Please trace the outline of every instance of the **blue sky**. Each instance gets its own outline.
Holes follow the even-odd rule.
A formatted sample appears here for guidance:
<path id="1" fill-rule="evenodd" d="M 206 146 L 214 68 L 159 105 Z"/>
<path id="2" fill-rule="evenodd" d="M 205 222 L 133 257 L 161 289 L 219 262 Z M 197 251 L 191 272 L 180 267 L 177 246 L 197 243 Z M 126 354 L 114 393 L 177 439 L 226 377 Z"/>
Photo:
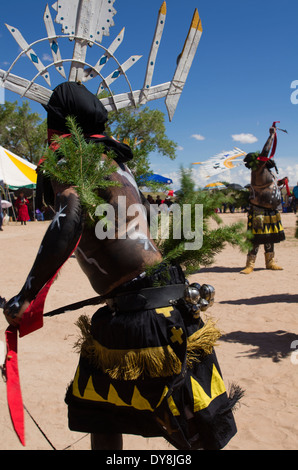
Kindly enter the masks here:
<path id="1" fill-rule="evenodd" d="M 172 79 L 176 65 L 176 59 L 182 49 L 194 10 L 198 8 L 203 27 L 203 34 L 198 50 L 172 122 L 168 121 L 164 99 L 151 102 L 150 107 L 159 109 L 165 113 L 167 136 L 178 144 L 177 157 L 174 162 L 158 155 L 151 155 L 151 165 L 154 172 L 173 177 L 175 189 L 179 186 L 177 175 L 181 166 L 193 168 L 195 181 L 199 186 L 219 178 L 246 185 L 249 181 L 249 171 L 243 166 L 206 181 L 201 178 L 198 167 L 190 164 L 204 160 L 224 150 L 231 150 L 235 145 L 247 152 L 261 149 L 268 135 L 268 130 L 273 121 L 281 121 L 280 127 L 288 130 L 288 134 L 278 132 L 278 145 L 276 157 L 280 177 L 288 176 L 291 185 L 295 185 L 298 179 L 298 104 L 294 104 L 297 97 L 291 85 L 298 77 L 298 4 L 296 0 L 225 0 L 168 0 L 166 23 L 152 85 L 163 83 Z M 133 89 L 140 89 L 143 84 L 147 60 L 156 24 L 157 14 L 163 0 L 151 0 L 147 2 L 136 0 L 115 0 L 114 7 L 117 12 L 114 18 L 115 26 L 110 29 L 110 37 L 104 37 L 102 44 L 107 47 L 125 25 L 125 39 L 116 54 L 119 61 L 124 62 L 132 53 L 144 56 L 128 73 Z M 0 13 L 0 68 L 6 70 L 19 52 L 18 46 L 3 23 L 19 28 L 28 43 L 47 36 L 42 16 L 47 2 L 43 0 L 12 0 L 2 3 Z M 27 58 L 22 58 L 11 72 L 31 79 L 37 72 Z M 36 51 L 46 64 L 50 51 L 48 43 L 44 42 Z M 51 69 L 52 87 L 64 80 L 55 71 Z M 63 58 L 66 58 L 70 45 L 68 40 L 60 43 Z M 31 109 L 46 117 L 42 106 L 31 101 Z M 94 64 L 99 57 L 93 47 L 88 58 Z M 6 91 L 5 98 L 9 101 L 19 100 L 18 96 Z M 88 82 L 88 86 L 92 92 L 98 83 Z M 121 91 L 122 81 L 115 86 L 115 93 Z M 49 4 L 54 19 L 56 13 L 51 7 L 53 0 Z M 56 25 L 56 33 L 61 34 L 60 25 Z"/>

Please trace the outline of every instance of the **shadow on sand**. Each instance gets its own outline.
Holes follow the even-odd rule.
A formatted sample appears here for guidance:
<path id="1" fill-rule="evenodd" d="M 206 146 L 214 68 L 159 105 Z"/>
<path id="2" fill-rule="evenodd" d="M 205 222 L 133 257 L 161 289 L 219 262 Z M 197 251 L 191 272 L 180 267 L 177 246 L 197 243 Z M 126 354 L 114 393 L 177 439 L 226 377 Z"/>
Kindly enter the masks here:
<path id="1" fill-rule="evenodd" d="M 228 300 L 217 302 L 221 304 L 240 305 L 257 305 L 275 303 L 298 303 L 298 294 L 269 294 L 271 295 L 266 295 L 255 297 L 246 298 L 234 300 Z"/>
<path id="2" fill-rule="evenodd" d="M 296 347 L 291 346 L 293 341 L 298 341 L 298 335 L 281 330 L 278 330 L 273 332 L 251 332 L 235 331 L 222 336 L 219 340 L 231 343 L 240 343 L 251 347 L 243 355 L 254 359 L 263 358 L 271 358 L 273 362 L 279 362 L 283 359 L 289 357 Z"/>

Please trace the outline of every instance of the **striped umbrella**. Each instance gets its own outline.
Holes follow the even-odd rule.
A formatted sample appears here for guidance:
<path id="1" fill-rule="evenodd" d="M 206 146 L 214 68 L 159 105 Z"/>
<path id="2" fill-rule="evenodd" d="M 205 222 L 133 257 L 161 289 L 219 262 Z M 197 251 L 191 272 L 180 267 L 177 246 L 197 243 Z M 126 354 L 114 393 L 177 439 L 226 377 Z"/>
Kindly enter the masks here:
<path id="1" fill-rule="evenodd" d="M 225 189 L 226 187 L 223 183 L 217 182 L 213 182 L 215 183 L 210 183 L 203 188 L 206 189 L 210 189 L 208 190 L 217 189 Z"/>

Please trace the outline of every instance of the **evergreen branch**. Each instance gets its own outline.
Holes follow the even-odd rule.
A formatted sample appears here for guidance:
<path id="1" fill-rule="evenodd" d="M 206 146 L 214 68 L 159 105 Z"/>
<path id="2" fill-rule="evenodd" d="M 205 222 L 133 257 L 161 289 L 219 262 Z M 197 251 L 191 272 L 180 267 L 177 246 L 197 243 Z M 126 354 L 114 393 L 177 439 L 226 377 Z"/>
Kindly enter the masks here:
<path id="1" fill-rule="evenodd" d="M 86 142 L 82 130 L 78 127 L 74 118 L 68 116 L 67 123 L 71 135 L 69 138 L 55 137 L 58 148 L 55 152 L 49 147 L 46 152 L 44 161 L 42 164 L 42 169 L 47 176 L 61 183 L 74 186 L 78 194 L 82 206 L 90 220 L 94 220 L 95 212 L 98 205 L 106 202 L 99 194 L 110 187 L 120 186 L 120 183 L 111 180 L 110 176 L 115 172 L 117 168 L 113 161 L 113 152 L 106 152 L 103 145 L 99 145 L 93 142 Z"/>
<path id="2" fill-rule="evenodd" d="M 181 236 L 178 240 L 174 238 L 174 224 L 177 232 L 177 220 L 174 221 L 174 216 L 170 218 L 169 237 L 165 239 L 157 238 L 156 243 L 163 257 L 163 264 L 179 263 L 183 266 L 187 275 L 199 270 L 201 266 L 210 266 L 214 261 L 216 255 L 222 251 L 227 243 L 238 248 L 242 251 L 247 251 L 251 248 L 250 239 L 250 235 L 242 222 L 224 226 L 221 217 L 216 213 L 216 209 L 224 203 L 228 204 L 233 202 L 233 198 L 223 192 L 218 192 L 212 193 L 205 191 L 195 191 L 195 185 L 191 176 L 191 170 L 187 170 L 181 169 L 181 188 L 178 202 L 180 206 L 181 214 L 180 230 Z M 203 205 L 203 219 L 202 223 L 203 233 L 203 243 L 201 249 L 191 250 L 185 250 L 185 242 L 191 243 L 195 239 L 189 240 L 185 238 L 183 228 L 183 217 L 184 205 L 190 206 L 191 222 L 191 230 L 195 233 L 195 208 L 197 204 Z M 211 219 L 215 220 L 218 225 L 216 229 L 212 229 L 208 226 Z"/>

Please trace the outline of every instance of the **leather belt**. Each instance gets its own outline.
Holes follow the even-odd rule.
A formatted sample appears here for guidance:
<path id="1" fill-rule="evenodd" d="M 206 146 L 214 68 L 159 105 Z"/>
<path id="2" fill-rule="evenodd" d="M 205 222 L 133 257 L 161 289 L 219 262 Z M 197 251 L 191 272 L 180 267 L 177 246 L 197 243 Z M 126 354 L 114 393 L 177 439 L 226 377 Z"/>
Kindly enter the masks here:
<path id="1" fill-rule="evenodd" d="M 171 305 L 175 304 L 175 302 L 184 297 L 186 285 L 184 284 L 177 284 L 173 285 L 169 285 L 160 287 L 145 288 L 132 292 L 122 293 L 112 298 L 106 299 L 108 306 L 118 312 L 133 312 L 145 309 L 145 310 L 165 307 Z"/>

